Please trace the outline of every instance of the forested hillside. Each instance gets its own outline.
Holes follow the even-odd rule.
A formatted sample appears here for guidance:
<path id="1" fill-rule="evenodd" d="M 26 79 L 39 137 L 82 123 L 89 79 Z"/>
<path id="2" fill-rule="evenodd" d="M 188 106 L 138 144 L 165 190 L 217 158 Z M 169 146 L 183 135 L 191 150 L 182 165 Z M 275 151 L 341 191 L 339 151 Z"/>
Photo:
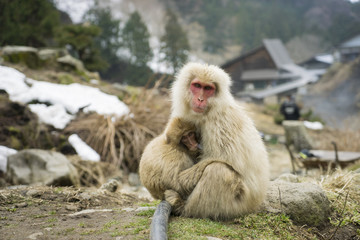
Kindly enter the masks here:
<path id="1" fill-rule="evenodd" d="M 342 0 L 304 0 L 300 1 L 292 0 L 259 0 L 255 1 L 251 0 L 196 0 L 170 1 L 160 0 L 169 6 L 176 6 L 178 10 L 187 22 L 198 22 L 206 28 L 207 39 L 204 44 L 205 51 L 215 52 L 222 49 L 226 44 L 233 43 L 244 45 L 244 49 L 250 49 L 259 45 L 262 38 L 279 38 L 286 42 L 297 36 L 308 34 L 314 34 L 319 36 L 323 40 L 331 45 L 335 45 L 359 32 L 360 16 L 360 3 L 352 3 Z"/>
<path id="2" fill-rule="evenodd" d="M 73 56 L 83 61 L 87 69 L 99 72 L 104 79 L 134 85 L 144 85 L 158 72 L 174 73 L 181 65 L 189 59 L 201 60 L 213 64 L 222 64 L 230 59 L 259 46 L 263 38 L 279 38 L 284 42 L 294 62 L 300 62 L 317 54 L 331 50 L 336 45 L 360 32 L 360 2 L 352 3 L 345 0 L 237 0 L 125 0 L 121 1 L 109 0 L 98 1 L 92 0 L 83 0 L 82 3 L 88 6 L 81 12 L 81 22 L 72 23 L 67 14 L 77 10 L 74 4 L 64 12 L 56 10 L 61 0 L 35 0 L 30 3 L 19 0 L 2 0 L 0 4 L 0 45 L 21 45 L 39 47 L 67 47 Z"/>

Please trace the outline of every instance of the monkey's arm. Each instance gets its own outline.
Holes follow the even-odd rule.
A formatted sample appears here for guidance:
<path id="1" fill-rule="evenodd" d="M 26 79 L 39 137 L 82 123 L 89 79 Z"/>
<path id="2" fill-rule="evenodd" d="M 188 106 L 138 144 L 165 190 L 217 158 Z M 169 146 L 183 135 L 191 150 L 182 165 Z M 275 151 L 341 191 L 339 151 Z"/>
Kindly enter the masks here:
<path id="1" fill-rule="evenodd" d="M 209 160 L 203 160 L 189 168 L 179 173 L 179 183 L 181 186 L 184 192 L 188 195 L 192 192 L 195 187 L 200 179 L 205 169 L 209 164 L 217 162 L 224 163 L 224 162 L 217 160 L 211 159 L 207 159 Z"/>

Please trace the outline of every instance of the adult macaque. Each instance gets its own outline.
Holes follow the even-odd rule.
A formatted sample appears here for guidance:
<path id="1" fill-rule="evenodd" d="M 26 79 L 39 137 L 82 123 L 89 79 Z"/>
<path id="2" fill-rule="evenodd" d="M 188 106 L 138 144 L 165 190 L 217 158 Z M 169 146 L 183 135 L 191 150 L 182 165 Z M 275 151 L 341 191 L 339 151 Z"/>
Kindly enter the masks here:
<path id="1" fill-rule="evenodd" d="M 146 146 L 141 159 L 139 167 L 139 173 L 142 183 L 149 191 L 154 198 L 163 200 L 165 190 L 172 189 L 182 196 L 180 197 L 185 199 L 187 191 L 188 192 L 192 190 L 185 189 L 179 181 L 179 173 L 184 170 L 193 166 L 194 162 L 201 152 L 199 148 L 199 144 L 195 134 L 196 130 L 195 125 L 190 122 L 181 120 L 180 118 L 172 118 L 169 122 L 163 134 L 162 134 L 154 139 Z"/>
<path id="2" fill-rule="evenodd" d="M 182 216 L 218 219 L 230 219 L 255 210 L 264 201 L 269 178 L 269 167 L 266 149 L 259 134 L 252 121 L 243 109 L 235 101 L 229 90 L 231 83 L 229 76 L 217 66 L 194 63 L 189 63 L 183 67 L 177 76 L 172 88 L 172 111 L 171 118 L 181 118 L 195 124 L 197 129 L 201 131 L 201 140 L 203 151 L 200 162 L 186 169 L 190 164 L 183 168 L 178 177 L 181 184 L 180 189 L 170 188 L 166 193 L 166 198 L 179 212 Z M 184 192 L 189 195 L 182 207 L 178 207 Z M 155 154 L 159 152 L 159 145 L 150 150 Z M 151 156 L 154 161 L 162 156 Z"/>

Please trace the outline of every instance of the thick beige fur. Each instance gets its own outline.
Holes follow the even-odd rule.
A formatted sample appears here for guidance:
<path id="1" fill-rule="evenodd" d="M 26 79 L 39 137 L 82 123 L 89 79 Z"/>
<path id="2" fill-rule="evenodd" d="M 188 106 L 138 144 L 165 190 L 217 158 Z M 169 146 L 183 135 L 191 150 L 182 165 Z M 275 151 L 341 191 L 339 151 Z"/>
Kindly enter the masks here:
<path id="1" fill-rule="evenodd" d="M 165 190 L 172 190 L 178 193 L 184 199 L 192 189 L 189 189 L 183 186 L 179 180 L 179 173 L 184 170 L 190 168 L 194 163 L 194 159 L 190 156 L 194 156 L 198 154 L 189 151 L 185 146 L 181 144 L 181 137 L 187 133 L 196 131 L 195 125 L 190 122 L 183 121 L 178 118 L 172 118 L 169 122 L 164 132 L 149 143 L 144 150 L 141 160 L 140 159 L 139 172 L 140 178 L 143 184 L 149 191 L 154 198 L 163 200 L 165 199 L 164 194 Z M 177 200 L 180 202 L 181 198 Z"/>
<path id="2" fill-rule="evenodd" d="M 269 180 L 269 164 L 266 150 L 259 133 L 254 126 L 253 122 L 247 115 L 246 111 L 236 103 L 230 92 L 231 79 L 226 72 L 216 66 L 196 63 L 189 63 L 183 67 L 177 76 L 172 88 L 172 111 L 171 118 L 179 117 L 194 123 L 201 134 L 201 139 L 203 150 L 203 154 L 199 163 L 191 166 L 190 162 L 186 166 L 182 165 L 182 169 L 190 166 L 187 170 L 181 172 L 178 177 L 183 187 L 192 190 L 181 211 L 181 216 L 220 219 L 230 219 L 256 210 L 264 200 Z M 191 102 L 192 94 L 189 89 L 190 83 L 195 77 L 206 83 L 213 83 L 217 86 L 215 95 L 208 100 L 209 107 L 205 113 L 196 113 L 191 108 Z M 183 190 L 177 191 L 174 187 L 172 192 L 168 190 L 166 198 L 169 202 L 177 202 L 176 192 L 182 194 Z M 156 144 L 151 151 L 154 156 L 161 152 L 158 148 L 160 144 Z M 164 156 L 160 154 L 159 159 Z"/>

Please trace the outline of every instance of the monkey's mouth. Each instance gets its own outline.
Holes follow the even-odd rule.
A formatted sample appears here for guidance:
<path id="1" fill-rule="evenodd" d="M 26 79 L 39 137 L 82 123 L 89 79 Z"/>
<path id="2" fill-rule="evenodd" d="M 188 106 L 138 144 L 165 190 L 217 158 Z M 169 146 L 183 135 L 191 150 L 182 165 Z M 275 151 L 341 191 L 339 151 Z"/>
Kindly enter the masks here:
<path id="1" fill-rule="evenodd" d="M 194 143 L 196 144 L 192 144 L 189 146 L 189 150 L 192 151 L 197 151 L 199 149 L 198 146 L 200 144 Z"/>
<path id="2" fill-rule="evenodd" d="M 205 110 L 205 108 L 200 106 L 195 106 L 192 108 L 194 112 L 199 113 L 203 113 Z"/>

